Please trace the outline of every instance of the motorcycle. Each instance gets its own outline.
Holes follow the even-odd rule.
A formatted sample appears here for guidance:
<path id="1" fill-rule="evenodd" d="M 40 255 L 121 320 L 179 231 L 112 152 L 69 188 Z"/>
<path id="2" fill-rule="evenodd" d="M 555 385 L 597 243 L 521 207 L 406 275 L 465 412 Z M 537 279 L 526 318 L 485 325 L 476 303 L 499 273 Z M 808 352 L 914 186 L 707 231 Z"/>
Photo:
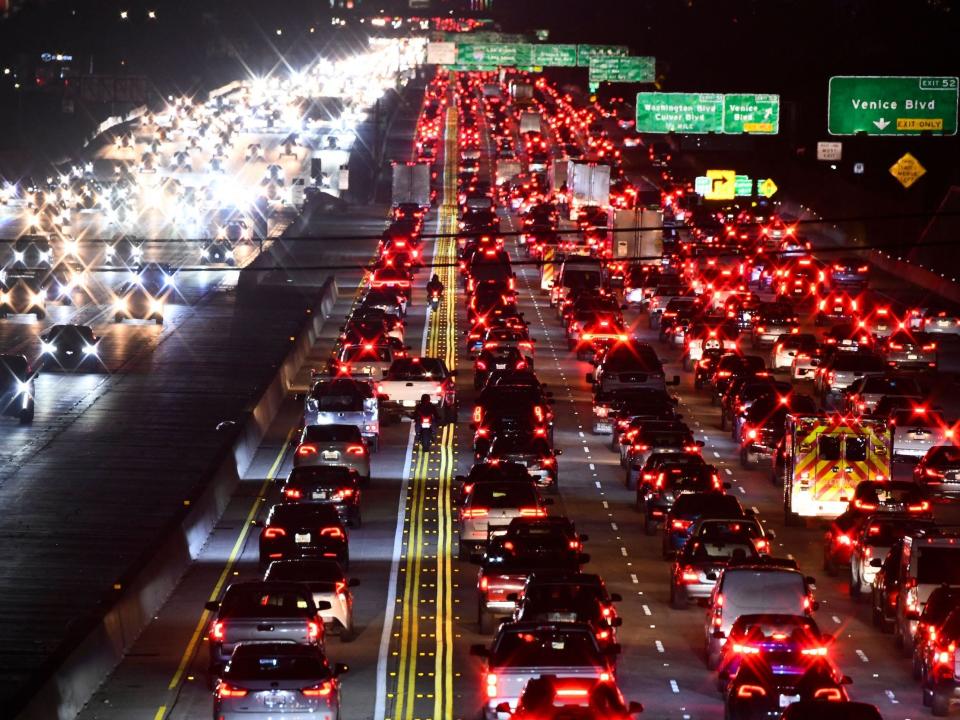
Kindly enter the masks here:
<path id="1" fill-rule="evenodd" d="M 430 292 L 429 302 L 431 310 L 435 311 L 438 309 L 442 293 L 438 290 L 434 290 Z"/>
<path id="2" fill-rule="evenodd" d="M 417 420 L 417 427 L 416 434 L 417 440 L 420 445 L 422 451 L 427 451 L 432 444 L 434 433 L 434 418 L 428 415 L 420 415 Z"/>

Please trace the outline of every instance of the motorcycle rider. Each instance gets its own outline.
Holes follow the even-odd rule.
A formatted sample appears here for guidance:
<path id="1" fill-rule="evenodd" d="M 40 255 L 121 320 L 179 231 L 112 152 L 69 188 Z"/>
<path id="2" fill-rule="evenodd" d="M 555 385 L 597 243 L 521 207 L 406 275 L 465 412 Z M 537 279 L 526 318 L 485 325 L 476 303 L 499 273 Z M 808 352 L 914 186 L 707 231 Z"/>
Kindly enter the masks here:
<path id="1" fill-rule="evenodd" d="M 438 411 L 431 401 L 429 394 L 423 394 L 420 400 L 414 409 L 414 421 L 416 424 L 416 438 L 419 443 L 422 450 L 427 451 L 432 443 L 435 431 L 439 424 L 440 418 Z"/>
<path id="2" fill-rule="evenodd" d="M 444 290 L 443 284 L 440 280 L 438 274 L 434 273 L 427 285 L 427 291 L 429 303 L 434 311 L 439 306 L 439 302 Z"/>

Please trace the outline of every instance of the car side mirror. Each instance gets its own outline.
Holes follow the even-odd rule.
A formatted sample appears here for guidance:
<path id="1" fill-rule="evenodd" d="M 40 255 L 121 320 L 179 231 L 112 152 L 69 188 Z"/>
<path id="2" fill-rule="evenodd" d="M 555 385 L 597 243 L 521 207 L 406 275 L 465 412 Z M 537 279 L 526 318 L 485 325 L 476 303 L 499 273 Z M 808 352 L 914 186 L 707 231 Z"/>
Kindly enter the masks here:
<path id="1" fill-rule="evenodd" d="M 336 676 L 347 674 L 350 670 L 348 665 L 344 663 L 335 663 L 333 670 L 333 674 Z"/>
<path id="2" fill-rule="evenodd" d="M 818 611 L 820 608 L 820 602 L 818 601 L 814 601 L 811 606 L 813 611 Z"/>
<path id="3" fill-rule="evenodd" d="M 328 601 L 318 601 L 315 603 L 318 613 L 323 611 L 332 609 L 332 604 Z"/>
<path id="4" fill-rule="evenodd" d="M 207 601 L 204 605 L 205 610 L 216 613 L 220 607 L 219 601 Z"/>
<path id="5" fill-rule="evenodd" d="M 480 657 L 484 658 L 489 657 L 490 653 L 488 648 L 484 645 L 480 644 L 474 644 L 470 646 L 470 654 L 473 656 Z"/>
<path id="6" fill-rule="evenodd" d="M 609 646 L 605 649 L 604 653 L 610 655 L 617 655 L 621 654 L 622 650 L 622 646 L 618 643 Z"/>
<path id="7" fill-rule="evenodd" d="M 713 631 L 712 636 L 715 639 L 723 639 L 727 636 L 725 634 L 721 629 L 717 629 Z"/>
<path id="8" fill-rule="evenodd" d="M 776 536 L 776 531 L 772 529 L 770 529 L 766 531 L 768 538 L 772 540 L 776 539 L 777 535 Z"/>
<path id="9" fill-rule="evenodd" d="M 696 446 L 701 448 L 705 446 L 705 442 L 701 440 L 694 441 Z"/>
<path id="10" fill-rule="evenodd" d="M 640 714 L 644 712 L 644 707 L 642 703 L 635 701 L 630 701 L 628 704 L 628 714 L 632 715 L 636 714 Z"/>
<path id="11" fill-rule="evenodd" d="M 495 709 L 498 715 L 503 714 L 510 715 L 510 704 L 507 702 L 502 702 L 497 705 Z"/>
<path id="12" fill-rule="evenodd" d="M 348 587 L 356 587 L 360 585 L 360 580 L 357 578 L 350 578 L 348 581 Z"/>
<path id="13" fill-rule="evenodd" d="M 829 633 L 822 633 L 820 637 L 823 643 L 828 644 L 835 642 L 835 637 Z"/>
<path id="14" fill-rule="evenodd" d="M 616 617 L 612 619 L 610 623 L 612 627 L 621 627 L 623 624 L 623 618 L 621 617 Z"/>
<path id="15" fill-rule="evenodd" d="M 623 599 L 621 594 L 617 593 L 612 593 L 611 592 L 610 597 L 611 602 L 622 602 Z"/>
<path id="16" fill-rule="evenodd" d="M 467 479 L 466 476 L 462 475 L 456 475 L 455 478 L 455 482 L 460 484 L 465 483 L 466 483 Z"/>
<path id="17" fill-rule="evenodd" d="M 479 552 L 473 552 L 469 554 L 469 561 L 471 564 L 478 565 L 482 564 L 484 559 L 484 554 Z"/>

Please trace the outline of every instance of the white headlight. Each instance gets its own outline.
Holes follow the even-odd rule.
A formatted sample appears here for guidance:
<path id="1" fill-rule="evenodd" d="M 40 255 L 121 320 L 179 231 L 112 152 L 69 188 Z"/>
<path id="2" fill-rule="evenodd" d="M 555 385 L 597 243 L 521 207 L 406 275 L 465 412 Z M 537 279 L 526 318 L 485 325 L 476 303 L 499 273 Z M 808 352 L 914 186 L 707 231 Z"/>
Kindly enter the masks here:
<path id="1" fill-rule="evenodd" d="M 44 341 L 41 342 L 41 352 L 51 354 L 56 353 L 57 349 L 55 344 Z"/>
<path id="2" fill-rule="evenodd" d="M 151 311 L 154 312 L 161 312 L 163 309 L 163 301 L 156 299 L 152 299 L 150 303 Z"/>
<path id="3" fill-rule="evenodd" d="M 17 386 L 17 390 L 18 394 L 21 393 L 30 393 L 30 383 L 28 382 L 18 381 Z"/>
<path id="4" fill-rule="evenodd" d="M 115 311 L 125 311 L 127 307 L 127 303 L 125 298 L 115 298 L 113 305 Z"/>
<path id="5" fill-rule="evenodd" d="M 96 346 L 87 344 L 83 346 L 82 353 L 85 355 L 96 355 L 98 351 Z"/>
<path id="6" fill-rule="evenodd" d="M 13 255 L 14 253 L 14 259 L 17 261 L 21 261 L 21 263 L 24 259 L 24 253 L 25 252 L 21 251 L 14 250 Z"/>
<path id="7" fill-rule="evenodd" d="M 234 252 L 232 249 L 229 249 L 225 250 L 224 255 L 227 258 L 231 258 L 231 260 L 234 256 Z"/>

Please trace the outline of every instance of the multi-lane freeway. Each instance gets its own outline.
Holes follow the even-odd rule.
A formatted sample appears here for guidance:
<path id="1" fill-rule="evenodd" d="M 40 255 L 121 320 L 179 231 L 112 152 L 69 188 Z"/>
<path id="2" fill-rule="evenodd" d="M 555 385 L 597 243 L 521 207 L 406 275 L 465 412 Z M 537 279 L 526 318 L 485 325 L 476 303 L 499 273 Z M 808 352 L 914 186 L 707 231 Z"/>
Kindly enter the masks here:
<path id="1" fill-rule="evenodd" d="M 495 455 L 474 450 L 479 394 L 467 342 L 480 296 L 468 242 L 494 243 L 487 249 L 514 274 L 487 312 L 520 318 L 535 377 L 547 388 L 548 424 L 539 405 L 536 427 L 487 427 L 500 441 L 550 426 L 559 483 L 542 491 L 547 515 L 570 518 L 584 542 L 583 572 L 599 574 L 617 601 L 615 682 L 626 699 L 642 702 L 649 717 L 700 718 L 732 717 L 705 652 L 705 608 L 671 601 L 671 563 L 664 558 L 661 530 L 650 534 L 609 435 L 593 432 L 599 404 L 585 355 L 571 351 L 570 332 L 541 283 L 543 269 L 522 228 L 534 205 L 553 209 L 550 232 L 581 245 L 573 252 L 604 258 L 605 237 L 591 247 L 573 216 L 555 217 L 566 191 L 535 178 L 540 142 L 547 167 L 624 143 L 624 134 L 583 96 L 561 99 L 548 83 L 526 98 L 494 78 L 431 72 L 431 81 L 408 88 L 389 139 L 391 157 L 429 162 L 436 194 L 420 229 L 423 267 L 412 275 L 402 341 L 413 356 L 441 358 L 452 371 L 459 410 L 425 447 L 419 443 L 418 418 L 382 416 L 376 453 L 370 450 L 371 481 L 361 488 L 363 523 L 348 529 L 354 631 L 346 638 L 328 630 L 323 651 L 330 663 L 346 663 L 350 672 L 337 679 L 340 712 L 319 717 L 417 719 L 496 717 L 497 676 L 474 651 L 509 631 L 509 624 L 492 629 L 479 614 L 478 556 L 459 551 L 464 527 L 459 477 Z M 217 423 L 241 420 L 255 390 L 278 365 L 308 306 L 300 293 L 280 295 L 236 282 L 240 269 L 182 273 L 182 301 L 169 308 L 164 328 L 123 324 L 103 330 L 102 371 L 83 375 L 43 373 L 37 383 L 37 414 L 33 426 L 12 427 L 3 435 L 2 535 L 18 547 L 2 563 L 2 634 L 6 684 L 12 694 L 40 667 L 85 607 L 111 602 L 110 587 L 123 591 L 118 574 L 155 541 L 176 506 L 189 498 L 221 443 Z M 265 691 L 210 671 L 210 646 L 218 641 L 217 604 L 230 584 L 262 579 L 261 527 L 296 464 L 311 369 L 322 370 L 349 337 L 342 327 L 386 277 L 397 219 L 410 209 L 377 206 L 297 220 L 296 233 L 313 238 L 355 238 L 337 244 L 287 241 L 300 266 L 337 264 L 338 299 L 299 372 L 256 449 L 215 526 L 170 594 L 79 714 L 84 718 L 187 718 L 207 716 L 215 704 L 254 694 L 262 717 L 284 717 L 298 706 L 286 690 Z M 624 311 L 618 342 L 650 345 L 660 359 L 681 420 L 697 444 L 682 449 L 714 466 L 718 481 L 767 532 L 769 554 L 813 577 L 809 613 L 821 629 L 830 667 L 849 680 L 843 696 L 876 706 L 883 718 L 911 719 L 927 713 L 911 661 L 873 621 L 869 600 L 851 597 L 847 571 L 824 566 L 824 533 L 833 518 L 828 512 L 799 523 L 785 514 L 783 482 L 773 481 L 770 459 L 745 464 L 710 389 L 696 387 L 681 343 L 663 335 L 645 303 L 621 303 L 630 289 L 612 285 L 607 263 L 602 284 L 610 319 Z M 672 227 L 679 242 L 664 242 L 655 265 L 664 276 L 670 263 L 690 299 L 709 273 L 696 259 L 710 255 L 751 284 L 746 261 L 787 272 L 804 252 L 755 254 L 749 242 L 724 244 L 724 253 L 696 253 L 695 246 L 716 248 L 714 208 L 703 205 Z M 853 293 L 862 304 L 855 314 L 875 348 L 884 344 L 876 310 L 884 308 L 906 323 L 908 307 L 950 309 L 927 292 L 866 269 L 867 285 Z M 918 382 L 909 402 L 939 408 L 946 420 L 959 411 L 954 334 L 936 334 L 938 368 L 911 375 L 880 363 L 903 383 Z M 225 174 L 234 190 L 260 186 L 264 170 L 244 156 L 248 144 L 261 144 L 266 154 L 284 149 L 282 138 L 273 132 L 235 142 Z M 811 382 L 761 369 L 759 377 L 777 376 L 776 396 L 808 395 L 822 418 L 845 406 L 843 396 L 815 393 Z M 623 181 L 635 188 L 658 188 L 666 198 L 683 183 L 644 160 L 626 163 Z M 838 237 L 825 228 L 804 224 L 801 231 L 813 247 L 811 259 L 830 273 Z M 47 321 L 105 323 L 102 301 L 54 309 Z M 823 323 L 814 322 L 816 298 L 792 302 L 794 334 L 824 335 Z M 470 202 L 484 199 L 494 211 L 498 229 L 462 233 Z M 35 342 L 33 326 L 7 322 L 0 337 L 3 352 L 23 352 Z M 156 244 L 157 258 L 178 267 L 198 264 L 194 243 Z M 500 162 L 515 157 L 527 168 L 499 189 L 494 181 Z M 883 482 L 912 480 L 912 463 L 896 460 L 890 474 L 865 479 Z M 752 348 L 746 324 L 736 352 L 771 360 L 771 350 Z M 434 308 L 429 304 L 426 282 L 435 272 L 446 289 Z M 532 110 L 546 121 L 535 131 L 520 128 L 519 115 Z M 953 502 L 932 504 L 937 522 L 955 521 Z M 721 323 L 708 296 L 695 310 L 705 322 Z M 766 219 L 737 218 L 749 237 Z M 101 235 L 109 227 L 97 218 L 84 231 Z M 287 178 L 305 170 L 298 159 L 282 171 Z M 766 303 L 777 288 L 753 288 Z M 127 150 L 105 145 L 101 159 Z M 485 418 L 510 409 L 484 407 Z M 323 158 L 339 169 L 346 157 Z M 717 300 L 734 317 L 741 309 Z M 358 372 L 344 361 L 341 376 Z M 194 169 L 211 161 L 200 153 Z"/>

